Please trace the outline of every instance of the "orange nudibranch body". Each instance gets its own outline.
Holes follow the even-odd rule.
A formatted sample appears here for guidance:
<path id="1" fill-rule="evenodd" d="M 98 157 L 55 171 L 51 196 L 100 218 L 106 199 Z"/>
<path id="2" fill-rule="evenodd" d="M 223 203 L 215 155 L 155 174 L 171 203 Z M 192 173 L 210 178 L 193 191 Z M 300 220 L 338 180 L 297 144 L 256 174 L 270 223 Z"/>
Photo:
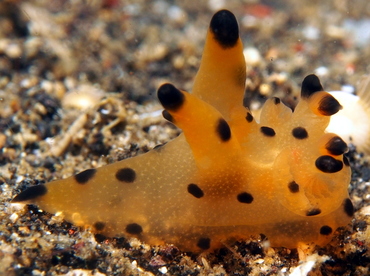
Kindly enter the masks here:
<path id="1" fill-rule="evenodd" d="M 164 84 L 158 90 L 158 97 L 165 110 L 164 117 L 183 130 L 183 134 L 172 141 L 145 154 L 96 169 L 89 169 L 74 176 L 42 185 L 32 187 L 15 197 L 12 202 L 36 204 L 48 212 L 62 212 L 67 220 L 81 226 L 90 226 L 93 231 L 109 236 L 134 236 L 150 244 L 172 243 L 185 250 L 197 251 L 217 248 L 225 241 L 231 239 L 247 239 L 252 235 L 266 234 L 273 246 L 296 247 L 298 243 L 314 243 L 321 245 L 328 243 L 336 229 L 349 223 L 353 214 L 353 207 L 347 191 L 351 172 L 349 164 L 344 154 L 347 150 L 347 144 L 337 135 L 325 133 L 330 117 L 342 108 L 337 100 L 323 89 L 318 78 L 314 75 L 307 76 L 302 83 L 301 98 L 293 112 L 277 98 L 268 99 L 262 109 L 259 123 L 255 120 L 249 110 L 243 106 L 246 73 L 242 42 L 239 37 L 238 25 L 233 13 L 223 9 L 213 16 L 207 35 L 205 48 L 192 93 L 181 91 L 171 84 Z"/>

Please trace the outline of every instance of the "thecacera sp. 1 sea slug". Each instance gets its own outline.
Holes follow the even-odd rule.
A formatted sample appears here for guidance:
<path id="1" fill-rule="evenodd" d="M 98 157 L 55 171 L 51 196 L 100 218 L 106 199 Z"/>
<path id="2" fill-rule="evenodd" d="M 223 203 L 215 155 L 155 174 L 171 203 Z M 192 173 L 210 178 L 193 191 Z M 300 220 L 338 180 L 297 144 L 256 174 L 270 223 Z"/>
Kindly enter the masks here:
<path id="1" fill-rule="evenodd" d="M 230 11 L 222 10 L 214 15 L 210 23 L 200 67 L 191 93 L 181 91 L 171 84 L 164 84 L 158 90 L 158 97 L 165 110 L 162 115 L 184 131 L 173 140 L 145 154 L 96 169 L 89 169 L 69 178 L 31 187 L 15 197 L 12 203 L 32 203 L 51 213 L 62 212 L 66 220 L 80 226 L 90 226 L 93 231 L 109 236 L 133 236 L 151 244 L 172 243 L 185 250 L 195 251 L 213 249 L 220 246 L 224 240 L 248 238 L 262 233 L 268 237 L 272 246 L 296 247 L 298 243 L 314 243 L 321 245 L 328 243 L 336 229 L 349 223 L 353 214 L 353 207 L 347 191 L 351 171 L 348 161 L 343 155 L 347 150 L 347 145 L 339 136 L 325 131 L 331 116 L 341 109 L 339 102 L 331 95 L 325 91 L 316 75 L 309 75 L 303 80 L 300 100 L 293 112 L 277 98 L 268 99 L 262 109 L 259 123 L 255 120 L 248 109 L 243 107 L 246 73 L 243 49 L 236 18 Z"/>

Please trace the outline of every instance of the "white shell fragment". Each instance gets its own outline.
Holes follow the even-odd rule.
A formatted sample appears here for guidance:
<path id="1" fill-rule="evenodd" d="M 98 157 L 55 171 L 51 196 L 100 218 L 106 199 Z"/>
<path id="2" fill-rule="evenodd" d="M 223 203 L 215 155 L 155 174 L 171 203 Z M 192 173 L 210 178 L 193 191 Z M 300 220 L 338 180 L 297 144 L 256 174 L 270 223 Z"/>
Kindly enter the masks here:
<path id="1" fill-rule="evenodd" d="M 330 123 L 327 128 L 327 132 L 337 133 L 345 142 L 354 144 L 359 152 L 370 153 L 370 76 L 366 76 L 359 82 L 357 95 L 340 91 L 336 91 L 328 92 L 331 94 L 338 100 L 343 107 L 339 112 L 331 117 Z"/>

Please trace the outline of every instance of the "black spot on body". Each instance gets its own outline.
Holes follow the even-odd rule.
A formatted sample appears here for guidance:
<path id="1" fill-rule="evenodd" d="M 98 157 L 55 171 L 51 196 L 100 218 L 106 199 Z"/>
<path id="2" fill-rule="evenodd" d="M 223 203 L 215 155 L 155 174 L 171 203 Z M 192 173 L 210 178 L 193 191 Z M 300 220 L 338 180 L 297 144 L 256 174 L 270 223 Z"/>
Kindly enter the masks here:
<path id="1" fill-rule="evenodd" d="M 197 198 L 200 198 L 204 196 L 204 192 L 202 190 L 198 185 L 192 183 L 188 185 L 187 190 L 190 194 Z"/>
<path id="2" fill-rule="evenodd" d="M 135 181 L 136 177 L 136 173 L 133 169 L 129 168 L 122 168 L 117 171 L 115 177 L 116 175 L 116 179 L 123 182 L 131 183 Z"/>
<path id="3" fill-rule="evenodd" d="M 228 124 L 223 118 L 219 119 L 218 124 L 217 122 L 216 132 L 219 136 L 221 140 L 225 142 L 229 140 L 230 140 L 231 136 L 231 132 L 230 128 Z"/>
<path id="4" fill-rule="evenodd" d="M 168 110 L 175 111 L 179 109 L 183 104 L 185 99 L 185 97 L 181 91 L 179 90 L 174 86 L 172 84 L 166 83 L 159 87 L 158 92 L 157 91 L 158 98 L 164 108 Z"/>
<path id="5" fill-rule="evenodd" d="M 331 227 L 329 226 L 325 226 L 327 225 L 323 226 L 320 228 L 320 234 L 323 235 L 330 235 L 333 231 Z"/>
<path id="6" fill-rule="evenodd" d="M 105 223 L 103 222 L 97 222 L 93 224 L 93 227 L 96 229 L 94 230 L 101 231 L 105 228 Z"/>
<path id="7" fill-rule="evenodd" d="M 163 110 L 162 112 L 162 116 L 167 120 L 172 123 L 174 123 L 174 119 L 172 115 L 166 110 Z"/>
<path id="8" fill-rule="evenodd" d="M 95 240 L 99 243 L 102 243 L 107 240 L 107 237 L 104 235 L 98 233 L 94 235 Z"/>
<path id="9" fill-rule="evenodd" d="M 292 132 L 293 137 L 294 137 L 298 139 L 304 139 L 308 137 L 308 134 L 306 129 L 302 127 L 297 127 L 293 129 Z"/>
<path id="10" fill-rule="evenodd" d="M 299 185 L 294 181 L 290 182 L 290 184 L 289 182 L 288 187 L 291 193 L 295 193 L 299 192 Z"/>
<path id="11" fill-rule="evenodd" d="M 42 196 L 46 194 L 47 193 L 47 189 L 45 185 L 38 185 L 29 188 L 17 195 L 11 202 L 14 203 L 22 202 L 32 200 Z"/>
<path id="12" fill-rule="evenodd" d="M 350 199 L 348 198 L 344 200 L 343 204 L 345 213 L 350 217 L 352 217 L 354 214 L 354 208 L 352 203 Z"/>
<path id="13" fill-rule="evenodd" d="M 276 97 L 271 98 L 275 101 L 274 102 L 275 105 L 280 104 L 281 101 L 280 98 Z"/>
<path id="14" fill-rule="evenodd" d="M 269 127 L 263 126 L 260 129 L 263 134 L 268 137 L 272 137 L 276 135 L 275 131 L 273 131 L 275 130 Z"/>
<path id="15" fill-rule="evenodd" d="M 197 247 L 198 247 L 203 250 L 206 250 L 210 248 L 210 242 L 211 242 L 210 238 L 200 238 L 197 243 Z"/>
<path id="16" fill-rule="evenodd" d="M 335 136 L 328 141 L 325 146 L 329 153 L 333 155 L 340 155 L 346 152 L 347 152 L 348 148 L 346 143 L 338 136 Z"/>
<path id="17" fill-rule="evenodd" d="M 307 210 L 306 216 L 312 216 L 319 215 L 321 212 L 321 210 L 317 208 L 313 209 L 312 209 L 308 211 Z"/>
<path id="18" fill-rule="evenodd" d="M 254 199 L 252 195 L 251 194 L 246 192 L 243 192 L 237 195 L 237 200 L 242 203 L 246 203 L 248 204 L 252 203 Z"/>
<path id="19" fill-rule="evenodd" d="M 212 18 L 210 24 L 210 29 L 214 36 L 214 38 L 223 49 L 231 48 L 235 46 L 238 40 L 239 36 L 239 30 L 237 21 L 234 15 L 230 11 L 226 10 L 219 10 Z"/>
<path id="20" fill-rule="evenodd" d="M 323 155 L 316 159 L 315 164 L 317 168 L 323 172 L 328 173 L 334 173 L 339 171 L 342 170 L 343 166 L 343 162 L 332 157 L 327 155 Z"/>
<path id="21" fill-rule="evenodd" d="M 301 92 L 301 97 L 304 98 L 308 98 L 313 94 L 317 92 L 322 91 L 324 90 L 321 84 L 319 79 L 316 75 L 312 74 L 305 77 L 302 83 Z"/>
<path id="22" fill-rule="evenodd" d="M 134 235 L 138 235 L 142 233 L 143 231 L 142 227 L 138 224 L 134 223 L 130 224 L 128 224 L 125 229 L 127 233 Z"/>
<path id="23" fill-rule="evenodd" d="M 327 94 L 320 100 L 318 110 L 322 115 L 326 116 L 330 116 L 337 113 L 338 111 L 342 109 L 342 107 L 339 103 L 332 95 L 328 94 Z"/>
<path id="24" fill-rule="evenodd" d="M 251 115 L 252 114 L 248 112 L 246 116 L 247 123 L 248 121 L 249 123 L 253 121 L 253 116 Z"/>
<path id="25" fill-rule="evenodd" d="M 85 184 L 94 177 L 95 173 L 96 173 L 96 169 L 88 169 L 82 172 L 81 172 L 74 176 L 75 179 L 78 184 Z"/>

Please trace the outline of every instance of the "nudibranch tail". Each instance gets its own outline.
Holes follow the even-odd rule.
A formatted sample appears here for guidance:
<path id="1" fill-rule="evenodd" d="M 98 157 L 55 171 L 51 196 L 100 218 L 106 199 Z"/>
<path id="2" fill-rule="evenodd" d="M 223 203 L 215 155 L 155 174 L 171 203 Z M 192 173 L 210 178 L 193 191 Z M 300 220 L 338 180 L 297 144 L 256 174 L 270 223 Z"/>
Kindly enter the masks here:
<path id="1" fill-rule="evenodd" d="M 32 203 L 49 212 L 62 212 L 66 220 L 82 226 L 89 226 L 92 231 L 109 236 L 133 236 L 152 244 L 173 243 L 181 249 L 193 251 L 211 250 L 220 246 L 226 240 L 244 239 L 263 233 L 269 238 L 272 246 L 296 247 L 300 243 L 314 243 L 321 245 L 328 243 L 336 229 L 349 223 L 354 211 L 347 191 L 351 171 L 348 161 L 343 155 L 348 149 L 346 143 L 337 135 L 325 132 L 331 116 L 342 108 L 338 101 L 324 90 L 317 76 L 309 74 L 302 83 L 301 98 L 294 111 L 277 98 L 268 99 L 262 109 L 260 121 L 256 120 L 243 104 L 245 77 L 245 64 L 237 21 L 232 13 L 222 9 L 214 15 L 210 24 L 200 68 L 195 81 L 193 93 L 181 91 L 171 84 L 164 84 L 158 90 L 158 97 L 165 110 L 162 115 L 184 131 L 179 137 L 145 154 L 96 169 L 92 168 L 68 178 L 29 188 L 14 198 L 12 203 Z"/>
<path id="2" fill-rule="evenodd" d="M 12 199 L 11 203 L 25 203 L 30 202 L 30 203 L 38 198 L 44 196 L 47 192 L 47 188 L 44 186 L 46 185 L 38 185 L 29 188 Z"/>

